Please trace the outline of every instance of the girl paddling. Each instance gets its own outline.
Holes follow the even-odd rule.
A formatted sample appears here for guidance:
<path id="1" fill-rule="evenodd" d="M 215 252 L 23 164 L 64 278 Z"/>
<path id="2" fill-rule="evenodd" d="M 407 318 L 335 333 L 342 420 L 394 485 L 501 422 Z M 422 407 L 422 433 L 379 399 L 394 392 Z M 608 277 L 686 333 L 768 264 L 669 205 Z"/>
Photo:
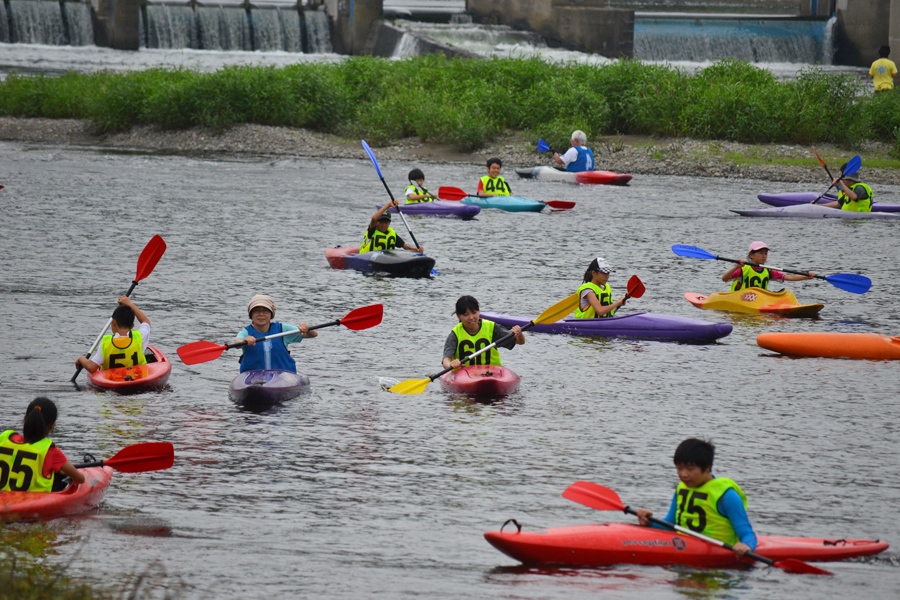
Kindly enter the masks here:
<path id="1" fill-rule="evenodd" d="M 460 296 L 456 303 L 455 313 L 459 322 L 450 333 L 445 342 L 442 364 L 444 368 L 460 369 L 465 358 L 497 341 L 512 332 L 516 337 L 501 346 L 509 349 L 526 342 L 520 326 L 515 326 L 509 330 L 498 324 L 480 317 L 480 309 L 478 301 L 471 295 Z M 478 365 L 501 365 L 498 348 L 494 348 L 475 358 L 467 364 Z"/>
<path id="2" fill-rule="evenodd" d="M 764 290 L 768 289 L 769 280 L 782 281 L 798 281 L 807 280 L 815 277 L 815 272 L 809 272 L 808 276 L 787 274 L 765 267 L 753 267 L 746 263 L 750 262 L 763 266 L 767 260 L 769 248 L 763 241 L 754 241 L 750 246 L 747 260 L 741 259 L 739 264 L 729 269 L 722 277 L 723 282 L 734 280 L 731 286 L 731 292 L 752 287 L 756 287 Z"/>
<path id="3" fill-rule="evenodd" d="M 84 483 L 85 478 L 47 436 L 54 429 L 57 418 L 57 407 L 49 398 L 38 397 L 27 406 L 22 435 L 12 430 L 5 430 L 0 436 L 0 491 L 16 491 L 41 492 L 62 491 L 70 484 L 66 477 L 78 483 Z"/>
<path id="4" fill-rule="evenodd" d="M 584 274 L 582 285 L 578 288 L 579 302 L 574 314 L 574 318 L 593 318 L 612 317 L 618 308 L 624 305 L 626 299 L 624 295 L 613 303 L 611 289 L 608 283 L 610 273 L 614 271 L 604 258 L 599 257 L 592 260 Z"/>

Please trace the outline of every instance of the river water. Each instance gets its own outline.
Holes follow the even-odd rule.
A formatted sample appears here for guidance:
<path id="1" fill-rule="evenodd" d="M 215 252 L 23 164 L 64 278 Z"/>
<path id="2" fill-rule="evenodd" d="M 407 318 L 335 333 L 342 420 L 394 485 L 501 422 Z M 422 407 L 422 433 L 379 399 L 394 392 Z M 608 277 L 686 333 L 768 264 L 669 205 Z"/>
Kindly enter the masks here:
<path id="1" fill-rule="evenodd" d="M 626 503 L 665 513 L 677 479 L 670 459 L 678 442 L 689 436 L 711 437 L 719 449 L 714 473 L 737 480 L 749 497 L 749 513 L 758 535 L 879 538 L 900 544 L 900 497 L 897 362 L 779 358 L 755 345 L 755 335 L 769 331 L 842 331 L 898 333 L 895 288 L 900 272 L 899 223 L 745 219 L 727 209 L 757 206 L 756 192 L 801 190 L 795 185 L 746 180 L 639 176 L 626 188 L 519 181 L 506 165 L 513 192 L 540 200 L 576 200 L 575 210 L 543 215 L 485 211 L 474 221 L 412 216 L 409 223 L 441 273 L 429 280 L 388 279 L 327 268 L 325 247 L 358 242 L 370 215 L 386 195 L 369 161 L 160 155 L 0 143 L 0 199 L 4 225 L 0 230 L 0 323 L 7 335 L 0 349 L 0 422 L 18 428 L 27 402 L 38 394 L 53 397 L 62 411 L 53 439 L 76 463 L 85 451 L 104 458 L 135 442 L 168 440 L 175 445 L 176 465 L 164 472 L 115 476 L 100 510 L 78 517 L 11 526 L 25 532 L 48 532 L 57 552 L 47 560 L 68 565 L 71 573 L 116 585 L 141 580 L 142 597 L 477 598 L 894 598 L 900 586 L 900 561 L 894 548 L 879 557 L 826 565 L 834 578 L 795 575 L 772 569 L 724 570 L 623 566 L 594 569 L 527 569 L 493 549 L 481 536 L 513 517 L 531 528 L 632 519 L 619 513 L 597 513 L 560 497 L 574 480 L 592 480 L 617 490 Z M 420 378 L 440 370 L 441 348 L 455 319 L 450 313 L 459 294 L 474 294 L 486 309 L 533 316 L 574 291 L 588 262 L 599 254 L 618 267 L 610 282 L 618 295 L 632 273 L 642 277 L 648 292 L 622 310 L 659 312 L 734 324 L 734 332 L 717 344 L 703 346 L 534 334 L 502 359 L 523 378 L 519 393 L 487 404 L 444 393 L 436 383 L 416 397 L 380 391 L 380 378 Z M 283 322 L 327 323 L 364 304 L 384 303 L 384 322 L 370 331 L 329 328 L 294 349 L 298 365 L 312 380 L 310 393 L 265 413 L 245 412 L 227 398 L 227 385 L 237 372 L 236 353 L 189 368 L 176 359 L 175 348 L 198 339 L 226 343 L 247 321 L 245 303 L 255 293 L 272 294 Z M 85 351 L 134 276 L 136 257 L 153 234 L 163 235 L 169 250 L 132 296 L 153 322 L 152 340 L 175 362 L 168 390 L 128 397 L 75 389 L 67 383 L 76 357 Z M 669 250 L 673 243 L 695 244 L 722 256 L 741 257 L 756 238 L 771 245 L 771 264 L 828 273 L 859 272 L 873 278 L 872 291 L 860 297 L 822 282 L 788 283 L 801 301 L 827 305 L 817 321 L 699 311 L 682 294 L 723 290 L 724 263 L 678 258 Z M 423 164 L 428 184 L 474 188 L 483 169 L 467 164 Z M 411 163 L 381 163 L 394 194 L 400 194 Z M 877 186 L 878 200 L 900 202 L 900 187 Z"/>

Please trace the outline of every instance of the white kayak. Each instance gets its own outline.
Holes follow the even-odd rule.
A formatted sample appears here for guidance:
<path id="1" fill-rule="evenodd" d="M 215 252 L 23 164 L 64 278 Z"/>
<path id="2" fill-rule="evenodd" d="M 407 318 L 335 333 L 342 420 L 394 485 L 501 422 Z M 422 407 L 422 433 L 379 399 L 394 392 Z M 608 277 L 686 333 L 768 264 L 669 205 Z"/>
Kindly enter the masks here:
<path id="1" fill-rule="evenodd" d="M 627 185 L 633 179 L 631 175 L 605 171 L 587 171 L 575 173 L 557 169 L 547 166 L 517 168 L 516 172 L 521 178 L 572 183 L 611 185 Z"/>
<path id="2" fill-rule="evenodd" d="M 739 210 L 731 209 L 731 211 L 742 216 L 755 217 L 831 219 L 860 220 L 864 219 L 893 220 L 900 219 L 900 213 L 846 211 L 834 208 L 810 204 L 797 205 L 760 209 Z"/>

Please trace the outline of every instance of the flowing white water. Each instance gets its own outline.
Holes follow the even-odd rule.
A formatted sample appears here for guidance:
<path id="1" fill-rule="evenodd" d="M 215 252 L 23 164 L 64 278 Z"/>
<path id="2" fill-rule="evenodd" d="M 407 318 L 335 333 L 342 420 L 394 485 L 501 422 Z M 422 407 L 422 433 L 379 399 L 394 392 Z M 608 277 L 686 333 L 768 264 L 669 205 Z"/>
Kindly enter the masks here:
<path id="1" fill-rule="evenodd" d="M 167 49 L 184 48 L 200 48 L 197 24 L 194 11 L 189 6 L 146 5 L 147 25 L 147 45 L 151 48 L 163 48 Z"/>
<path id="2" fill-rule="evenodd" d="M 294 8 L 277 9 L 282 31 L 282 36 L 283 50 L 290 52 L 303 53 L 301 31 L 301 24 L 299 12 Z"/>
<path id="3" fill-rule="evenodd" d="M 257 9 L 255 8 L 250 10 L 254 48 L 258 50 L 268 51 L 283 50 L 282 29 L 278 14 L 277 9 Z"/>
<path id="4" fill-rule="evenodd" d="M 404 33 L 393 52 L 392 57 L 397 58 L 401 58 L 410 56 L 414 56 L 418 54 L 418 39 L 415 35 L 408 33 Z"/>
<path id="5" fill-rule="evenodd" d="M 200 34 L 200 44 L 203 49 L 212 50 L 251 50 L 250 33 L 246 12 L 243 8 L 223 7 L 205 7 L 197 6 L 197 17 Z"/>
<path id="6" fill-rule="evenodd" d="M 73 46 L 89 46 L 94 44 L 94 34 L 91 14 L 91 10 L 88 4 L 80 2 L 66 2 L 62 4 L 63 16 L 67 31 L 69 44 Z"/>
<path id="7" fill-rule="evenodd" d="M 0 43 L 7 43 L 10 41 L 9 36 L 9 21 L 7 12 L 6 7 L 4 2 L 0 1 Z"/>
<path id="8" fill-rule="evenodd" d="M 32 0 L 9 0 L 9 15 L 11 26 L 11 41 L 22 43 L 35 43 L 57 45 L 62 45 L 66 43 L 65 28 L 59 3 L 50 1 Z"/>
<path id="9" fill-rule="evenodd" d="M 332 53 L 333 49 L 331 41 L 329 25 L 327 16 L 324 12 L 318 11 L 304 11 L 304 20 L 306 28 L 307 40 L 307 49 L 309 53 Z"/>

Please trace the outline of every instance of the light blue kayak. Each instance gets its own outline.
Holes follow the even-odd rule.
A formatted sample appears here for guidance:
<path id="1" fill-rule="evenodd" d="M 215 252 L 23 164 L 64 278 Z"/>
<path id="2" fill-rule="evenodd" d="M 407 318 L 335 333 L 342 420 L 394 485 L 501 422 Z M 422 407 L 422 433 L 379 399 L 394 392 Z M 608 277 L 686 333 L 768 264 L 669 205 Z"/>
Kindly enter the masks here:
<path id="1" fill-rule="evenodd" d="M 543 210 L 546 205 L 545 203 L 522 197 L 514 196 L 497 196 L 489 197 L 470 196 L 460 199 L 463 204 L 478 206 L 482 208 L 495 208 L 512 212 L 539 212 Z"/>

